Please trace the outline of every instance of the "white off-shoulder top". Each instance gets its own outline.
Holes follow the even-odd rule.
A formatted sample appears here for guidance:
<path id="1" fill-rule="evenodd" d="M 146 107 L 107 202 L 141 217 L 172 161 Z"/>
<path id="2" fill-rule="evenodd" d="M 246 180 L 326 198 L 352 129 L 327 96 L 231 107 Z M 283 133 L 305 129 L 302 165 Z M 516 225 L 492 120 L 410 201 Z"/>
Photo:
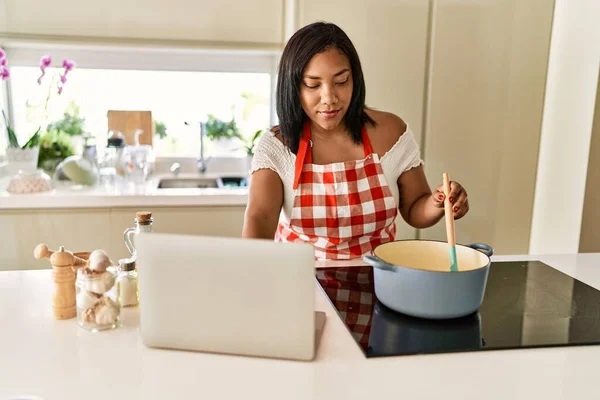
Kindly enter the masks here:
<path id="1" fill-rule="evenodd" d="M 282 181 L 284 190 L 284 198 L 282 216 L 288 223 L 290 218 L 294 199 L 294 191 L 293 186 L 296 157 L 269 129 L 259 140 L 256 146 L 251 166 L 250 173 L 263 169 L 269 169 L 277 173 Z M 399 204 L 399 192 L 397 182 L 398 178 L 403 172 L 423 164 L 418 146 L 413 133 L 407 124 L 405 133 L 401 135 L 397 142 L 382 156 L 380 160 L 385 177 L 397 205 Z"/>

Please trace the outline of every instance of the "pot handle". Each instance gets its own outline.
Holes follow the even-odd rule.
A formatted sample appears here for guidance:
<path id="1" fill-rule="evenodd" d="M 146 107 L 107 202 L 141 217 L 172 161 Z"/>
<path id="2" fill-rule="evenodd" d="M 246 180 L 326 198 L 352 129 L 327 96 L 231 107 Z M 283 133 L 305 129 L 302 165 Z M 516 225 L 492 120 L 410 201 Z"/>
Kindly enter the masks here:
<path id="1" fill-rule="evenodd" d="M 488 245 L 480 243 L 473 243 L 466 246 L 476 250 L 481 251 L 489 257 L 493 256 L 494 251 L 492 247 Z"/>
<path id="2" fill-rule="evenodd" d="M 397 268 L 393 265 L 386 262 L 375 256 L 369 255 L 367 255 L 363 256 L 363 261 L 364 261 L 372 266 L 381 270 L 389 271 L 393 272 L 397 272 Z"/>

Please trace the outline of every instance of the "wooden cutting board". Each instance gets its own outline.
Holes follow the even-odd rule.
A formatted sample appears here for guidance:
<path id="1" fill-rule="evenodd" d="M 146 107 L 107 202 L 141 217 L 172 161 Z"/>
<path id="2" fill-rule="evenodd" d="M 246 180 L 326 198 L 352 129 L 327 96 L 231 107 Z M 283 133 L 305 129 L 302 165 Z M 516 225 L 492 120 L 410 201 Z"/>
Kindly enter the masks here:
<path id="1" fill-rule="evenodd" d="M 154 133 L 154 125 L 151 111 L 136 111 L 114 110 L 109 110 L 107 114 L 108 120 L 108 129 L 115 132 L 119 131 L 124 135 L 126 145 L 131 145 L 135 144 L 135 138 L 134 136 L 136 129 L 141 129 L 144 131 L 140 136 L 140 144 L 145 144 L 152 145 Z"/>

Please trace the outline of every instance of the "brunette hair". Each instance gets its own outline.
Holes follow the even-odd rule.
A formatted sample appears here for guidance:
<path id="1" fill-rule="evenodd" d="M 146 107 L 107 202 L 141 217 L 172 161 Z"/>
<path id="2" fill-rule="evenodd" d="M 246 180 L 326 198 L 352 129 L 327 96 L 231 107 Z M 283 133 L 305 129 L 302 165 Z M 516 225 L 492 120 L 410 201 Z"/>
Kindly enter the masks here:
<path id="1" fill-rule="evenodd" d="M 362 140 L 361 129 L 367 122 L 375 127 L 375 122 L 365 111 L 365 103 L 366 89 L 361 65 L 357 51 L 349 38 L 343 30 L 333 23 L 321 22 L 315 22 L 300 29 L 290 38 L 284 49 L 279 66 L 276 91 L 276 109 L 279 121 L 278 129 L 286 146 L 296 155 L 302 132 L 302 126 L 307 117 L 300 102 L 300 87 L 305 67 L 314 56 L 329 49 L 334 48 L 343 53 L 349 60 L 353 82 L 353 89 L 351 101 L 344 117 L 345 126 L 355 143 L 360 144 Z"/>

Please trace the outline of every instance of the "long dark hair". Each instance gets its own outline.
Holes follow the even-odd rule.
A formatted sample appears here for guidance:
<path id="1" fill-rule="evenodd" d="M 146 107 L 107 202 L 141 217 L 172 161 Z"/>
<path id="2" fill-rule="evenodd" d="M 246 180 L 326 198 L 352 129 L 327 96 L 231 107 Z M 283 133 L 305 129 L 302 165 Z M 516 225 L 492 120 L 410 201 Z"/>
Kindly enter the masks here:
<path id="1" fill-rule="evenodd" d="M 295 154 L 297 153 L 302 131 L 302 126 L 307 116 L 302 107 L 300 100 L 300 87 L 304 69 L 312 57 L 329 49 L 334 48 L 342 52 L 349 59 L 353 81 L 353 90 L 351 102 L 344 117 L 344 123 L 354 142 L 358 144 L 362 143 L 361 128 L 367 123 L 374 126 L 375 122 L 365 111 L 365 101 L 366 89 L 361 64 L 356 50 L 350 39 L 343 30 L 333 23 L 317 22 L 306 26 L 297 31 L 289 40 L 285 47 L 280 61 L 276 92 L 276 109 L 279 120 L 279 130 L 287 147 Z"/>

